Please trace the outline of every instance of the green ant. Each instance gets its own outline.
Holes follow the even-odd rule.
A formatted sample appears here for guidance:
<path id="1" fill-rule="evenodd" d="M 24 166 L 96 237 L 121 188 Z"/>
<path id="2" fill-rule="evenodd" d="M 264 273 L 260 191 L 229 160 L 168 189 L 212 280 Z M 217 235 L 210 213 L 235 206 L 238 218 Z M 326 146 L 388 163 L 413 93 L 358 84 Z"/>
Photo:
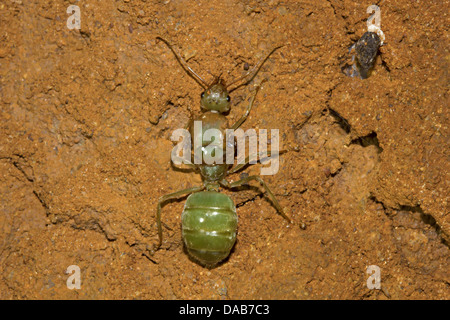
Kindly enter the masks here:
<path id="1" fill-rule="evenodd" d="M 176 199 L 188 195 L 182 215 L 182 235 L 188 254 L 201 264 L 211 268 L 228 257 L 236 239 L 238 219 L 234 202 L 229 196 L 219 192 L 220 187 L 234 189 L 244 185 L 254 179 L 262 185 L 279 214 L 290 223 L 291 221 L 285 214 L 277 199 L 263 180 L 257 175 L 248 176 L 238 181 L 231 183 L 224 179 L 228 175 L 239 171 L 249 163 L 249 157 L 246 157 L 244 163 L 234 165 L 226 164 L 204 164 L 184 163 L 200 173 L 203 181 L 203 185 L 182 190 L 162 196 L 158 202 L 156 216 L 159 241 L 156 250 L 160 248 L 162 241 L 161 210 L 162 204 L 169 200 Z M 224 135 L 227 128 L 238 129 L 248 116 L 252 108 L 256 95 L 262 84 L 257 87 L 243 116 L 229 128 L 225 114 L 230 110 L 231 100 L 229 94 L 240 86 L 246 85 L 254 78 L 270 55 L 281 46 L 276 47 L 264 58 L 244 75 L 233 81 L 227 86 L 220 75 L 209 85 L 196 73 L 192 69 L 182 57 L 178 54 L 170 43 L 161 37 L 156 37 L 169 47 L 184 70 L 200 84 L 204 90 L 201 96 L 201 108 L 204 113 L 195 120 L 202 121 L 203 126 L 202 131 L 212 128 L 220 130 Z M 192 118 L 187 127 L 192 133 L 193 123 Z M 202 139 L 202 144 L 206 146 L 209 142 Z M 204 147 L 201 152 L 206 152 Z M 229 89 L 231 85 L 235 86 Z"/>

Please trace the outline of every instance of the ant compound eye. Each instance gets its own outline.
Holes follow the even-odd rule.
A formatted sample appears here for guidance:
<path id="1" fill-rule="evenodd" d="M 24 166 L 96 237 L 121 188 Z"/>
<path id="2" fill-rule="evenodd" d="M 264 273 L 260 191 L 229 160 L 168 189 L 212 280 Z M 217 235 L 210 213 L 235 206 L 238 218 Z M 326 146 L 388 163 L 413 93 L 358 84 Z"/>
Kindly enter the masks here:
<path id="1" fill-rule="evenodd" d="M 204 98 L 204 94 L 206 93 L 202 92 L 201 94 L 201 98 Z"/>
<path id="2" fill-rule="evenodd" d="M 230 102 L 230 96 L 227 96 L 227 102 Z"/>

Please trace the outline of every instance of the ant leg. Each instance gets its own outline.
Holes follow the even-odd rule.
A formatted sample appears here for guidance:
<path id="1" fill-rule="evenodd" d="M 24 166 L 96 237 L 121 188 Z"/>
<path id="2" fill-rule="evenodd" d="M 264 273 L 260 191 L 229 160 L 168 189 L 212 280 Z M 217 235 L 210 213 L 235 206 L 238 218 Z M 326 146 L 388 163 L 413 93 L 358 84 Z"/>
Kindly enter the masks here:
<path id="1" fill-rule="evenodd" d="M 178 169 L 183 170 L 195 170 L 197 167 L 197 165 L 193 164 L 189 162 L 190 163 L 184 163 L 176 164 L 172 162 L 173 166 Z M 179 165 L 183 165 L 187 167 L 187 169 L 183 168 L 180 168 Z M 181 163 L 181 160 L 180 161 Z"/>
<path id="2" fill-rule="evenodd" d="M 247 118 L 251 110 L 256 96 L 262 85 L 267 79 L 265 79 L 256 87 L 255 92 L 252 97 L 250 102 L 246 109 L 246 110 L 243 116 L 232 126 L 231 125 L 231 129 L 235 130 L 239 128 L 241 125 Z"/>
<path id="3" fill-rule="evenodd" d="M 179 169 L 183 169 L 179 167 L 182 165 L 184 165 L 185 166 L 191 170 L 195 170 L 197 169 L 197 165 L 186 159 L 184 159 L 181 157 L 177 155 L 173 155 L 172 153 L 171 157 L 172 157 L 171 165 L 176 168 Z"/>
<path id="4" fill-rule="evenodd" d="M 277 200 L 272 192 L 263 180 L 258 176 L 254 175 L 255 176 L 250 176 L 242 179 L 238 181 L 231 183 L 225 180 L 220 181 L 220 184 L 227 188 L 232 189 L 243 185 L 250 181 L 255 180 L 259 182 L 264 188 L 265 190 L 268 194 L 270 199 L 282 217 L 286 219 L 291 224 L 291 220 L 285 215 L 284 211 Z"/>
<path id="5" fill-rule="evenodd" d="M 240 170 L 244 167 L 249 164 L 250 160 L 250 156 L 247 156 L 244 161 L 243 163 L 238 164 L 234 167 L 229 170 L 228 174 L 234 173 Z M 278 154 L 279 155 L 292 151 L 297 152 L 301 151 L 300 150 L 299 146 L 290 144 L 288 142 L 288 144 L 287 148 L 279 151 Z M 246 116 L 250 111 L 251 106 L 250 105 L 246 113 L 232 128 L 235 129 L 234 127 L 239 124 L 240 126 L 239 121 L 244 121 Z M 308 122 L 311 117 L 311 115 L 309 115 L 305 121 L 298 127 L 301 128 Z M 271 157 L 271 151 L 267 151 L 266 154 L 263 159 L 265 159 Z M 260 152 L 259 156 L 263 155 Z M 241 119 L 244 118 L 243 120 Z"/>
<path id="6" fill-rule="evenodd" d="M 161 207 L 163 203 L 169 200 L 179 198 L 184 195 L 204 190 L 206 188 L 203 186 L 197 186 L 199 187 L 194 187 L 182 190 L 169 194 L 162 196 L 158 201 L 157 212 L 156 216 L 158 231 L 159 242 L 157 247 L 155 251 L 157 251 L 160 247 L 162 243 L 162 237 L 161 216 Z"/>
<path id="7" fill-rule="evenodd" d="M 250 160 L 250 156 L 247 156 L 244 161 L 243 163 L 235 164 L 237 165 L 233 167 L 226 173 L 230 174 L 234 173 L 240 170 L 249 164 Z M 279 155 L 292 151 L 297 152 L 301 151 L 300 150 L 299 146 L 293 145 L 288 143 L 288 145 L 286 149 L 279 150 L 278 155 Z M 260 161 L 271 157 L 271 151 L 266 151 L 264 158 L 260 159 Z M 312 117 L 310 115 L 300 126 L 301 129 L 305 123 Z M 261 157 L 262 153 L 261 154 L 260 152 L 259 157 Z"/>
<path id="8" fill-rule="evenodd" d="M 240 170 L 249 164 L 250 164 L 250 155 L 246 157 L 243 163 L 236 164 L 236 166 L 235 166 L 228 171 L 227 174 L 230 174 L 238 172 Z M 260 162 L 265 160 L 271 157 L 271 151 L 267 151 L 264 157 L 265 158 L 259 158 Z M 278 155 L 280 155 L 289 151 L 290 150 L 280 150 L 278 153 Z M 258 155 L 261 156 L 261 154 Z"/>

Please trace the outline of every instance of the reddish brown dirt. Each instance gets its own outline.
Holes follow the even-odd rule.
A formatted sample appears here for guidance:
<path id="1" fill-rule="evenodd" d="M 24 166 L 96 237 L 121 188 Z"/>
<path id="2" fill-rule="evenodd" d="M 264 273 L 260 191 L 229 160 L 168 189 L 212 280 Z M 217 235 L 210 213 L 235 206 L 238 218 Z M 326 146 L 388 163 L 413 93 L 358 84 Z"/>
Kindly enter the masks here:
<path id="1" fill-rule="evenodd" d="M 349 48 L 366 31 L 367 7 L 373 3 L 357 1 L 211 1 L 91 1 L 13 1 L 0 3 L 0 168 L 1 174 L 0 299 L 415 299 L 450 299 L 449 257 L 450 221 L 448 202 L 449 187 L 448 38 L 448 1 L 378 1 L 386 43 L 381 47 L 372 76 L 365 80 L 346 77 L 341 70 Z M 253 82 L 233 92 L 233 107 L 228 117 L 234 122 L 242 115 L 255 84 L 267 79 L 243 128 L 280 129 L 281 144 L 299 147 L 299 151 L 282 155 L 278 174 L 264 177 L 294 223 L 288 225 L 258 189 L 228 192 L 238 206 L 238 240 L 228 260 L 214 269 L 206 269 L 189 259 L 182 245 L 180 222 L 184 199 L 169 203 L 163 208 L 164 238 L 162 249 L 151 255 L 158 238 L 154 213 L 159 196 L 201 183 L 200 175 L 175 169 L 170 165 L 171 133 L 187 123 L 191 112 L 199 112 L 200 87 L 182 69 L 166 45 L 155 40 L 157 34 L 171 40 L 193 68 L 209 81 L 221 72 L 226 80 L 243 74 L 245 64 L 253 65 L 275 45 L 286 44 L 271 56 Z M 68 30 L 66 8 L 73 3 L 81 9 L 81 30 Z M 370 265 L 380 266 L 382 291 L 368 289 L 366 268 Z M 66 270 L 71 264 L 81 267 L 81 289 L 68 290 Z M 243 172 L 258 174 L 261 165 L 254 165 Z M 300 228 L 301 221 L 307 224 L 306 231 Z M 236 173 L 229 180 L 240 179 Z"/>

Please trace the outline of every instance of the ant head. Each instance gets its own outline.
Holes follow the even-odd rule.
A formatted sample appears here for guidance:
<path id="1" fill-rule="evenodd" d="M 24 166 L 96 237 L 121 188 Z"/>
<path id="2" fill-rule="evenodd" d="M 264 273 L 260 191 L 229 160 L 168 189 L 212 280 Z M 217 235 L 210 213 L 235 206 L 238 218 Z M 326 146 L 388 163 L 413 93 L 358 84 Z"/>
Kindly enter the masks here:
<path id="1" fill-rule="evenodd" d="M 201 94 L 201 108 L 205 111 L 215 111 L 221 113 L 227 113 L 230 109 L 230 100 L 229 92 L 223 80 L 219 76 L 212 84 L 208 86 L 206 90 Z"/>
<path id="2" fill-rule="evenodd" d="M 164 42 L 174 54 L 176 58 L 186 72 L 201 86 L 206 90 L 201 95 L 201 108 L 205 111 L 210 111 L 222 113 L 227 113 L 230 109 L 230 98 L 229 94 L 241 86 L 246 85 L 254 78 L 261 68 L 264 63 L 274 51 L 283 46 L 281 45 L 273 48 L 271 52 L 243 76 L 230 82 L 227 87 L 221 77 L 216 77 L 215 81 L 210 86 L 190 67 L 182 56 L 178 54 L 169 42 L 161 37 L 157 36 L 156 39 Z"/>

